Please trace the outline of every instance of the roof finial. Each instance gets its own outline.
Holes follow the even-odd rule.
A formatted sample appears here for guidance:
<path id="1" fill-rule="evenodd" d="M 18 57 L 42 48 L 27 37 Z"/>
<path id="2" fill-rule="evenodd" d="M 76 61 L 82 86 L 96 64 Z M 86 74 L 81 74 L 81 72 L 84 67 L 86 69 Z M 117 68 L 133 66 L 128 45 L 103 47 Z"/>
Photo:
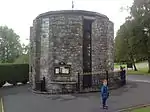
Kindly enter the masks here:
<path id="1" fill-rule="evenodd" d="M 72 0 L 72 11 L 74 8 L 74 1 Z"/>

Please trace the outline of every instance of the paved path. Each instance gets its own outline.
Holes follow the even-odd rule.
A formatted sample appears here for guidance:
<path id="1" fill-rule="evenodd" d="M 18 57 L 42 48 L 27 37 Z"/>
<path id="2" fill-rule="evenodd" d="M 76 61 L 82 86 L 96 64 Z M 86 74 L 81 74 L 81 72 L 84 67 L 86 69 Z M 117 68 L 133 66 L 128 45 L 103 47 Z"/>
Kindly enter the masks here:
<path id="1" fill-rule="evenodd" d="M 109 101 L 108 100 L 109 109 L 108 111 L 104 111 L 100 109 L 100 102 L 99 93 L 93 93 L 73 95 L 54 95 L 52 96 L 48 95 L 44 95 L 34 94 L 27 90 L 29 86 L 22 86 L 11 88 L 6 88 L 0 89 L 0 92 L 3 97 L 4 101 L 4 104 L 5 112 L 116 112 L 117 109 L 119 109 L 141 104 L 150 103 L 150 99 L 149 97 L 150 91 L 149 86 L 150 88 L 150 84 L 148 83 L 135 82 L 131 82 L 129 81 L 126 86 L 123 87 L 119 89 L 111 91 Z"/>
<path id="2" fill-rule="evenodd" d="M 145 82 L 150 83 L 150 75 L 127 75 L 127 80 L 131 81 L 140 82 Z"/>

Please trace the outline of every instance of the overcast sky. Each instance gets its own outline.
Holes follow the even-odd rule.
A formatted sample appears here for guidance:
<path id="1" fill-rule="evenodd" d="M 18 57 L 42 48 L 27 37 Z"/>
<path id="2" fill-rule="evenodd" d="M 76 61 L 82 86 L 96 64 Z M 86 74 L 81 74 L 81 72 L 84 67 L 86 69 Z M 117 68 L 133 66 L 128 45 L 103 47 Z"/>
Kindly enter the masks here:
<path id="1" fill-rule="evenodd" d="M 46 11 L 63 10 L 70 10 L 72 7 L 72 0 L 0 0 L 0 26 L 2 25 L 6 25 L 10 28 L 14 29 L 14 30 L 20 37 L 21 42 L 27 44 L 28 42 L 27 38 L 29 38 L 29 29 L 32 24 L 33 20 L 37 16 L 41 13 L 48 12 Z M 75 10 L 83 10 L 94 11 L 107 15 L 110 19 L 110 20 L 114 22 L 115 28 L 115 33 L 116 33 L 122 23 L 124 23 L 125 19 L 129 14 L 129 13 L 125 11 L 121 12 L 121 7 L 131 6 L 133 2 L 133 0 L 74 0 L 74 1 Z"/>

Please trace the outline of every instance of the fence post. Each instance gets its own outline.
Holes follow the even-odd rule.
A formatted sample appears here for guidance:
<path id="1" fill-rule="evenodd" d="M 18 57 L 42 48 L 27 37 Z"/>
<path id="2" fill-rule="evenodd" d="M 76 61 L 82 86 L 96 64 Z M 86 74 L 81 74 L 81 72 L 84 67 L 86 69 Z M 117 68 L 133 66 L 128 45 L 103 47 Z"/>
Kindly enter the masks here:
<path id="1" fill-rule="evenodd" d="M 108 71 L 106 69 L 106 74 L 107 86 L 109 83 Z"/>

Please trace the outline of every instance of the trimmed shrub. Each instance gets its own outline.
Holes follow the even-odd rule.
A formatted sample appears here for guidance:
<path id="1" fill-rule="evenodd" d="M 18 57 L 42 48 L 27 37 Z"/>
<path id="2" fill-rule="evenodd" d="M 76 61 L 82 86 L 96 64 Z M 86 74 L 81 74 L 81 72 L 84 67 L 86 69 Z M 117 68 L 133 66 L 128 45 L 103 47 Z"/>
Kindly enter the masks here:
<path id="1" fill-rule="evenodd" d="M 28 82 L 29 72 L 29 65 L 27 64 L 7 64 L 3 65 L 0 65 L 0 84 L 3 84 L 3 82 L 7 82 L 6 81 L 11 84 L 15 85 L 19 82 L 22 82 L 24 84 Z"/>

